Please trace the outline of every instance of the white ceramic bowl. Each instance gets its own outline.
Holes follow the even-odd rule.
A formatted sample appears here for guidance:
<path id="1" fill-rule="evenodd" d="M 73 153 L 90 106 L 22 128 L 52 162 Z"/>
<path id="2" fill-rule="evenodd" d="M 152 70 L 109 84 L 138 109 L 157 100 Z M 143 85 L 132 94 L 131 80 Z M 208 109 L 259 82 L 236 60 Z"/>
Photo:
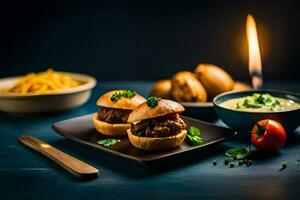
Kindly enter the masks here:
<path id="1" fill-rule="evenodd" d="M 58 92 L 46 94 L 14 94 L 10 93 L 8 94 L 0 93 L 0 111 L 16 114 L 35 114 L 39 113 L 60 112 L 70 110 L 79 106 L 87 102 L 90 97 L 92 92 L 92 88 L 96 87 L 96 79 L 90 76 L 82 74 L 70 73 L 65 73 L 72 78 L 79 81 L 84 82 L 84 84 L 65 91 Z M 12 87 L 20 77 L 9 77 L 0 79 L 0 88 Z"/>

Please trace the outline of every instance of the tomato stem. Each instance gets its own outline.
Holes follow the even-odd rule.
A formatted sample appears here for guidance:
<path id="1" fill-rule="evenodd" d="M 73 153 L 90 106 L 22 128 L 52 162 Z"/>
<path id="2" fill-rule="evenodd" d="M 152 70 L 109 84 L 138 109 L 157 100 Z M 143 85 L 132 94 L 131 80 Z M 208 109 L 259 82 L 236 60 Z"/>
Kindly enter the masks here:
<path id="1" fill-rule="evenodd" d="M 261 125 L 258 123 L 256 123 L 257 129 L 258 127 L 256 134 L 257 135 L 257 139 L 263 136 L 265 133 L 267 129 L 266 126 L 268 124 L 269 120 L 268 120 L 262 125 Z"/>

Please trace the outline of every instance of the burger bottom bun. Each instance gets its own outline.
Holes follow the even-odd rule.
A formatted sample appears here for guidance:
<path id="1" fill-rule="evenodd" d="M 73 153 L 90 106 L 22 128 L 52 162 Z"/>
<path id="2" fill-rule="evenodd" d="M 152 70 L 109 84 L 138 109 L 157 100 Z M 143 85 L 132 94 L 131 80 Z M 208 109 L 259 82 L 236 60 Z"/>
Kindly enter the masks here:
<path id="1" fill-rule="evenodd" d="M 174 136 L 157 138 L 145 137 L 135 136 L 137 135 L 132 134 L 130 129 L 127 130 L 127 131 L 130 142 L 137 148 L 144 150 L 150 151 L 165 150 L 174 148 L 180 145 L 184 140 L 186 136 L 187 132 L 186 130 L 183 130 L 178 134 Z"/>
<path id="2" fill-rule="evenodd" d="M 129 124 L 112 124 L 104 122 L 99 120 L 98 115 L 96 112 L 93 116 L 93 122 L 95 127 L 97 131 L 104 135 L 111 136 L 127 136 L 127 133 L 126 131 L 128 128 L 129 130 L 131 125 Z"/>

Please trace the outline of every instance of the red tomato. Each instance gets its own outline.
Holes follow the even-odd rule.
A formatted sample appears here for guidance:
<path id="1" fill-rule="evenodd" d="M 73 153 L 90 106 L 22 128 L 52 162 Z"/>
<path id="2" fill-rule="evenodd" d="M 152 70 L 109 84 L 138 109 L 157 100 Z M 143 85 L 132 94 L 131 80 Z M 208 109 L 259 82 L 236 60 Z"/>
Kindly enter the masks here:
<path id="1" fill-rule="evenodd" d="M 259 121 L 254 127 L 253 127 L 251 135 L 251 139 L 253 144 L 258 150 L 267 151 L 275 151 L 283 147 L 285 143 L 286 139 L 286 134 L 285 130 L 281 124 L 276 121 L 268 119 L 267 119 Z"/>

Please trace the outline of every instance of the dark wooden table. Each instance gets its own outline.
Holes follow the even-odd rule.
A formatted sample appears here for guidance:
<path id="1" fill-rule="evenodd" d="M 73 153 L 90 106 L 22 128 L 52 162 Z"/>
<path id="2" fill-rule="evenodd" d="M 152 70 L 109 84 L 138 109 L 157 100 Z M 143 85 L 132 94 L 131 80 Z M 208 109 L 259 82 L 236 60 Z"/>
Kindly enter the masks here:
<path id="1" fill-rule="evenodd" d="M 151 165 L 145 165 L 113 156 L 84 146 L 65 139 L 55 133 L 51 128 L 52 123 L 65 119 L 97 111 L 95 103 L 97 97 L 106 91 L 121 88 L 133 89 L 146 96 L 152 82 L 100 82 L 89 102 L 80 108 L 67 113 L 49 116 L 13 116 L 0 112 L 0 199 L 123 199 L 184 199 L 197 198 L 266 199 L 300 199 L 300 161 L 300 136 L 299 131 L 289 134 L 289 141 L 286 147 L 277 154 L 270 156 L 257 156 L 250 168 L 245 166 L 230 168 L 222 163 L 225 150 L 231 147 L 242 145 L 238 137 L 217 146 L 198 152 L 170 159 Z M 20 144 L 16 138 L 23 134 L 31 134 L 96 167 L 101 171 L 101 176 L 95 180 L 87 181 L 80 181 L 70 175 L 53 162 Z M 300 83 L 272 83 L 265 86 L 269 88 L 286 89 L 300 93 Z M 283 161 L 288 162 L 288 168 L 279 172 Z M 214 160 L 218 161 L 217 167 L 211 165 Z"/>

